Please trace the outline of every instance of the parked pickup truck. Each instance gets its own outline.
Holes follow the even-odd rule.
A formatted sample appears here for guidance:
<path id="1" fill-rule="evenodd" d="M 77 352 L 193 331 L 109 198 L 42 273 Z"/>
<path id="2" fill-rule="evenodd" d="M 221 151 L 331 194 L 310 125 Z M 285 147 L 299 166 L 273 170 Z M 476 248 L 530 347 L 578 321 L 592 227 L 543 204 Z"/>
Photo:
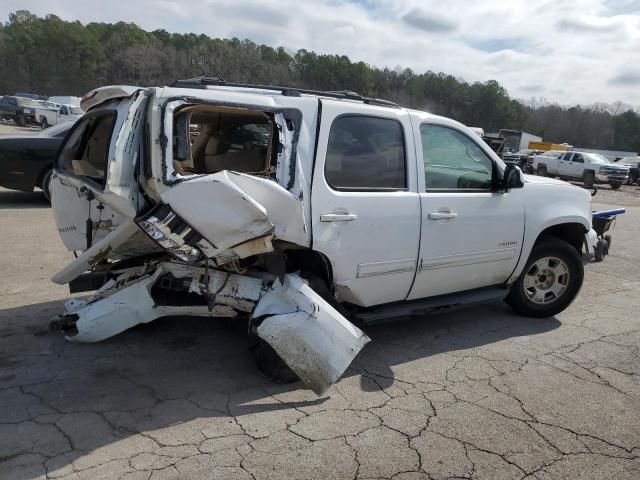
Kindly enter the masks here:
<path id="1" fill-rule="evenodd" d="M 12 120 L 19 126 L 23 126 L 36 123 L 36 118 L 35 114 L 36 110 L 40 105 L 38 101 L 29 98 L 14 96 L 4 96 L 0 101 L 0 120 Z"/>
<path id="2" fill-rule="evenodd" d="M 524 175 L 516 165 L 506 165 L 473 131 L 456 121 L 350 92 L 323 92 L 280 87 L 233 84 L 202 76 L 161 88 L 105 87 L 87 93 L 81 106 L 87 112 L 71 129 L 58 153 L 50 189 L 57 228 L 65 247 L 79 256 L 52 278 L 58 284 L 69 284 L 72 292 L 95 290 L 90 296 L 72 298 L 52 327 L 63 331 L 69 341 L 96 342 L 165 315 L 229 316 L 247 325 L 257 367 L 279 382 L 299 378 L 320 394 L 340 377 L 369 339 L 359 327 L 372 323 L 503 299 L 517 313 L 532 317 L 550 317 L 566 309 L 580 292 L 584 274 L 581 250 L 586 245 L 593 252 L 597 235 L 593 229 L 589 191 L 554 179 Z M 239 142 L 251 132 L 251 142 Z"/>
<path id="3" fill-rule="evenodd" d="M 564 179 L 582 180 L 586 186 L 590 187 L 597 183 L 608 183 L 614 191 L 618 189 L 628 180 L 629 170 L 627 166 L 611 163 L 607 158 L 600 154 L 579 152 L 564 152 L 557 157 L 553 156 L 539 155 L 533 157 L 532 168 L 538 176 L 557 176 Z"/>
<path id="4" fill-rule="evenodd" d="M 36 118 L 42 129 L 46 129 L 50 126 L 68 122 L 76 122 L 84 113 L 81 107 L 77 106 L 63 104 L 59 105 L 52 102 L 42 102 L 42 107 L 37 109 L 36 110 Z"/>

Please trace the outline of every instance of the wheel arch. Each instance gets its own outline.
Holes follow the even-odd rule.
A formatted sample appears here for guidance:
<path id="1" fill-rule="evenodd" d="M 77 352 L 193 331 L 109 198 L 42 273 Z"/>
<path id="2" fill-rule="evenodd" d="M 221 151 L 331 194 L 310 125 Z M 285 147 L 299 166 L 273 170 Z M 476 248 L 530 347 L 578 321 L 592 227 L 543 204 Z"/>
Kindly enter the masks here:
<path id="1" fill-rule="evenodd" d="M 591 228 L 590 221 L 581 216 L 573 215 L 557 218 L 551 223 L 542 225 L 535 235 L 531 235 L 529 238 L 534 240 L 525 241 L 520 258 L 517 265 L 507 281 L 508 284 L 512 283 L 517 280 L 529 259 L 534 247 L 546 238 L 550 237 L 559 239 L 565 241 L 571 245 L 580 253 L 585 241 L 585 236 Z"/>
<path id="2" fill-rule="evenodd" d="M 566 223 L 561 223 L 550 226 L 541 231 L 535 239 L 534 246 L 540 243 L 546 237 L 551 237 L 560 239 L 565 241 L 571 245 L 579 252 L 581 251 L 584 243 L 584 237 L 588 230 L 583 223 L 575 222 L 568 222 Z"/>
<path id="3" fill-rule="evenodd" d="M 36 187 L 41 188 L 42 188 L 42 181 L 47 172 L 53 169 L 53 163 L 49 163 L 43 167 L 38 174 L 36 178 L 35 185 Z"/>
<path id="4" fill-rule="evenodd" d="M 294 271 L 298 270 L 311 273 L 325 281 L 328 287 L 332 290 L 333 284 L 333 270 L 332 265 L 328 257 L 322 253 L 308 248 L 303 248 L 299 249 L 289 249 L 284 251 L 286 259 L 286 266 L 288 271 Z"/>

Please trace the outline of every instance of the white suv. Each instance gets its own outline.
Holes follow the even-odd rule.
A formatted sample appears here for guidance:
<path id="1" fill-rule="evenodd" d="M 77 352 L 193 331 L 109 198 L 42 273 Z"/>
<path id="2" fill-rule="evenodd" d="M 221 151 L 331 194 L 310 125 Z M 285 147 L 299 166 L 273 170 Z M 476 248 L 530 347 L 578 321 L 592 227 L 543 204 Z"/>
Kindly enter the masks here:
<path id="1" fill-rule="evenodd" d="M 577 295 L 583 280 L 582 246 L 594 247 L 589 192 L 557 180 L 524 176 L 516 166 L 507 167 L 471 130 L 456 121 L 348 92 L 316 92 L 267 86 L 237 85 L 201 77 L 162 88 L 104 87 L 86 94 L 82 106 L 87 113 L 71 130 L 59 155 L 51 186 L 54 211 L 61 238 L 69 250 L 80 252 L 75 260 L 52 279 L 59 284 L 69 283 L 72 291 L 97 290 L 88 298 L 70 300 L 55 326 L 63 330 L 69 340 L 95 342 L 167 314 L 248 318 L 258 368 L 279 381 L 292 376 L 292 371 L 318 393 L 337 380 L 369 338 L 349 320 L 361 324 L 505 298 L 517 313 L 537 317 L 553 316 L 567 307 Z"/>

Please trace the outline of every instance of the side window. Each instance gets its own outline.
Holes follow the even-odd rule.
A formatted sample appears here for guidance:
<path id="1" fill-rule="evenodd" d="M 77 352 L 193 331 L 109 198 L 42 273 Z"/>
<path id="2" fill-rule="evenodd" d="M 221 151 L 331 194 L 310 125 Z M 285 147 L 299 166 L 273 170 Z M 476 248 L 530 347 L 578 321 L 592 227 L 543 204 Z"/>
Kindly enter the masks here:
<path id="1" fill-rule="evenodd" d="M 571 161 L 571 159 L 572 153 L 566 152 L 568 153 L 564 153 L 560 158 L 562 160 L 567 161 Z"/>
<path id="2" fill-rule="evenodd" d="M 402 126 L 397 120 L 374 117 L 350 115 L 337 118 L 332 124 L 329 136 L 325 165 L 325 178 L 332 188 L 341 190 L 407 189 L 405 144 Z"/>
<path id="3" fill-rule="evenodd" d="M 583 156 L 579 154 L 575 154 L 573 160 L 574 162 L 583 163 L 584 163 L 584 158 Z"/>
<path id="4" fill-rule="evenodd" d="M 424 123 L 420 128 L 425 172 L 425 185 L 427 190 L 476 189 L 489 190 L 492 184 L 493 161 L 481 149 L 475 142 L 464 134 L 452 128 Z"/>
<path id="5" fill-rule="evenodd" d="M 103 186 L 106 182 L 106 174 L 108 163 L 108 155 L 116 118 L 116 111 L 105 111 L 92 115 L 86 116 L 75 125 L 69 139 L 65 142 L 58 158 L 58 168 L 70 171 L 75 175 L 87 177 Z"/>

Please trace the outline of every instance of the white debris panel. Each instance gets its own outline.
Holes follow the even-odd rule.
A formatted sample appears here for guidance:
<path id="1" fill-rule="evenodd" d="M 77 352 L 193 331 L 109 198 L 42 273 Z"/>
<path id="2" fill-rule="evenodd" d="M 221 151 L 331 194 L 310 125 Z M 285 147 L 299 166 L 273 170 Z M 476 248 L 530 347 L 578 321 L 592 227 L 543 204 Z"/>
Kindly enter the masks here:
<path id="1" fill-rule="evenodd" d="M 345 318 L 316 292 L 298 275 L 290 274 L 285 277 L 283 285 L 278 282 L 259 301 L 253 313 L 252 321 L 258 336 L 267 342 L 304 383 L 318 395 L 323 393 L 342 376 L 355 357 L 370 340 L 368 336 Z"/>

